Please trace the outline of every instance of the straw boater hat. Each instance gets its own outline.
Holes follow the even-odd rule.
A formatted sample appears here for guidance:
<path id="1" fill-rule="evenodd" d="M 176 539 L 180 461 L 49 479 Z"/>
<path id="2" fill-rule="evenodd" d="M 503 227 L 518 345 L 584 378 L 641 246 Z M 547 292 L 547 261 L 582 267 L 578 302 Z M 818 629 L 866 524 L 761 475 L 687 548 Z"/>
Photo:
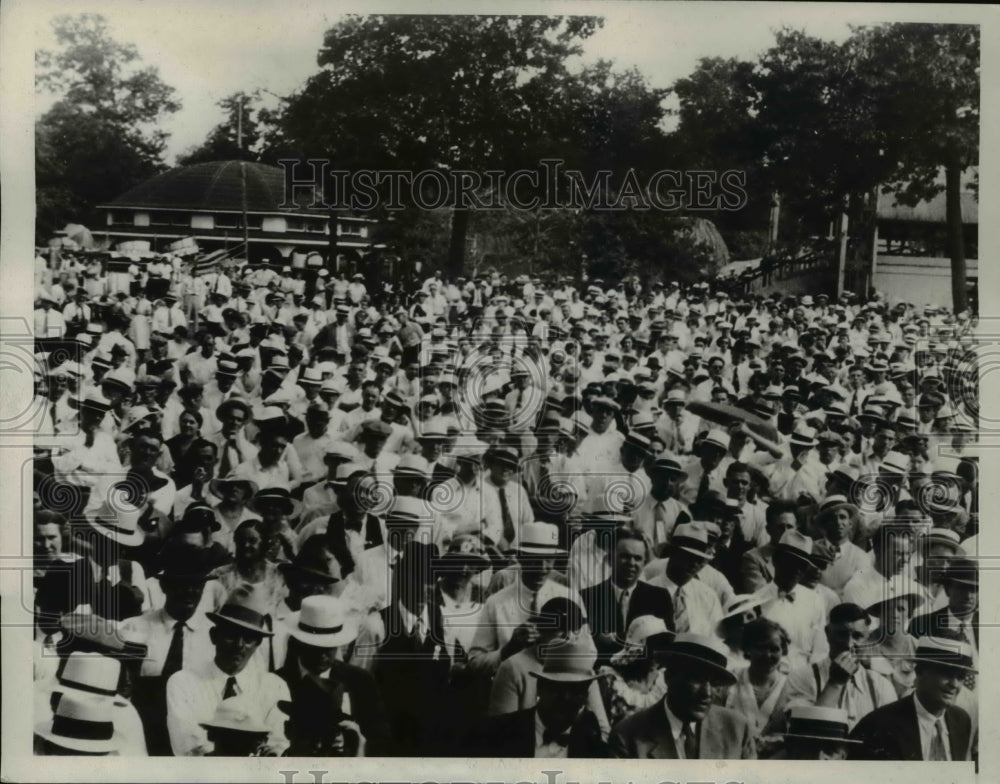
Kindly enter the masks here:
<path id="1" fill-rule="evenodd" d="M 347 644 L 356 639 L 358 632 L 357 624 L 350 616 L 342 600 L 336 597 L 325 595 L 308 596 L 302 600 L 299 612 L 293 613 L 286 621 L 290 636 L 307 645 L 323 648 L 336 648 Z"/>
<path id="2" fill-rule="evenodd" d="M 85 753 L 108 754 L 121 748 L 126 740 L 115 728 L 112 715 L 113 703 L 108 697 L 74 694 L 64 694 L 56 707 L 52 720 L 37 724 L 34 733 L 40 738 L 62 748 Z"/>
<path id="3" fill-rule="evenodd" d="M 712 636 L 687 633 L 677 635 L 671 644 L 664 649 L 661 656 L 669 669 L 680 670 L 695 670 L 709 673 L 715 678 L 728 684 L 736 683 L 736 677 L 728 668 L 728 650 L 721 641 Z"/>
<path id="4" fill-rule="evenodd" d="M 840 708 L 807 705 L 791 706 L 788 716 L 788 731 L 783 735 L 786 739 L 790 738 L 824 742 L 834 744 L 862 744 L 861 740 L 848 738 L 849 727 L 847 710 Z"/>
<path id="5" fill-rule="evenodd" d="M 918 639 L 914 659 L 919 663 L 929 664 L 948 669 L 956 669 L 963 672 L 976 672 L 971 646 L 966 642 L 954 639 L 939 638 L 927 636 Z"/>
<path id="6" fill-rule="evenodd" d="M 198 724 L 205 729 L 217 729 L 259 735 L 268 735 L 271 729 L 261 722 L 253 710 L 253 706 L 249 703 L 244 695 L 237 695 L 224 700 L 219 704 L 210 720 Z"/>
<path id="7" fill-rule="evenodd" d="M 71 408 L 90 410 L 99 413 L 105 413 L 110 410 L 111 404 L 109 400 L 103 395 L 99 389 L 90 389 L 82 399 L 71 397 L 68 402 Z"/>
<path id="8" fill-rule="evenodd" d="M 260 515 L 260 506 L 265 503 L 276 503 L 281 505 L 283 510 L 282 514 L 287 517 L 296 517 L 302 505 L 296 500 L 292 498 L 288 490 L 284 488 L 276 487 L 269 487 L 261 490 L 255 494 L 248 507 L 252 511 Z"/>
<path id="9" fill-rule="evenodd" d="M 474 534 L 460 534 L 451 541 L 446 552 L 434 561 L 433 568 L 440 571 L 462 572 L 468 570 L 476 572 L 481 572 L 491 567 L 492 562 L 480 537 Z"/>

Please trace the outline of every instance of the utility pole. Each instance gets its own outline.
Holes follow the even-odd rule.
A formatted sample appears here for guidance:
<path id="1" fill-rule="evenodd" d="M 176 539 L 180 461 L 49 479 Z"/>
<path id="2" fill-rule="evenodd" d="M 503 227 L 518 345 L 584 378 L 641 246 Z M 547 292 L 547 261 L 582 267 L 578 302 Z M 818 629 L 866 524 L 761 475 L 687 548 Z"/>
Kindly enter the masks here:
<path id="1" fill-rule="evenodd" d="M 846 256 L 848 237 L 848 213 L 850 201 L 849 195 L 845 195 L 842 202 L 839 226 L 839 245 L 837 263 L 837 280 L 836 295 L 838 300 L 843 293 L 845 278 Z"/>
<path id="2" fill-rule="evenodd" d="M 242 130 L 243 118 L 243 109 L 244 97 L 241 95 L 239 100 L 237 122 L 237 147 L 242 156 L 243 146 L 243 134 Z"/>

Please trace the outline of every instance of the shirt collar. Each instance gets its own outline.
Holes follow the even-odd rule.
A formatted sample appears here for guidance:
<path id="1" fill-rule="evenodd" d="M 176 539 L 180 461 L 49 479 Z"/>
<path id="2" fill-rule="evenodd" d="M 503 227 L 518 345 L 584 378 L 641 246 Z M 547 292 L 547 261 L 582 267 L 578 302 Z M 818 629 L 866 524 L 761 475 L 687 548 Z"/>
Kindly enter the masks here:
<path id="1" fill-rule="evenodd" d="M 913 695 L 913 701 L 915 706 L 918 722 L 925 724 L 932 725 L 936 723 L 938 719 L 944 717 L 944 713 L 943 710 L 940 717 L 936 716 L 928 710 L 921 702 L 915 692 Z"/>
<path id="2" fill-rule="evenodd" d="M 683 728 L 684 722 L 680 719 L 672 712 L 667 704 L 666 698 L 663 703 L 670 729 L 676 748 L 680 748 L 681 739 L 683 732 Z"/>

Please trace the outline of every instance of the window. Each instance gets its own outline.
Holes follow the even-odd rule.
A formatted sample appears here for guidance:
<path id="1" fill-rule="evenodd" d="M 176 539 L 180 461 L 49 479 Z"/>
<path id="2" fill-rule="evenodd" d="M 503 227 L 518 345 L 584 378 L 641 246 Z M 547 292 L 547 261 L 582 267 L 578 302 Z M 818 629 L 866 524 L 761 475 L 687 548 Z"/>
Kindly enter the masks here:
<path id="1" fill-rule="evenodd" d="M 214 224 L 216 228 L 237 228 L 239 225 L 239 215 L 232 213 L 215 214 Z"/>

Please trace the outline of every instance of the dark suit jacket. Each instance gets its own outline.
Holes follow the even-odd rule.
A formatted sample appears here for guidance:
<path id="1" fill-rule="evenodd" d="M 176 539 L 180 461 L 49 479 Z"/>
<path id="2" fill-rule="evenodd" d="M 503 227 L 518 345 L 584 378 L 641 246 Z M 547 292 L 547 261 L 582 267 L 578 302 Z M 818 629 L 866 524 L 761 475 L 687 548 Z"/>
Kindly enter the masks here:
<path id="1" fill-rule="evenodd" d="M 417 636 L 405 633 L 395 601 L 381 612 L 386 635 L 374 659 L 372 673 L 384 698 L 392 737 L 389 756 L 437 756 L 439 748 L 445 740 L 439 728 L 449 709 L 445 698 L 451 666 L 451 659 L 442 653 L 436 640 L 442 639 L 432 629 L 422 644 Z"/>
<path id="2" fill-rule="evenodd" d="M 911 620 L 908 630 L 910 634 L 916 637 L 927 636 L 953 636 L 959 632 L 957 628 L 953 629 L 948 626 L 948 608 L 944 607 L 929 613 L 915 617 Z M 971 621 L 972 631 L 977 647 L 979 643 L 978 628 L 978 613 L 975 613 Z"/>
<path id="3" fill-rule="evenodd" d="M 377 756 L 384 753 L 389 735 L 389 728 L 384 704 L 375 681 L 369 673 L 362 669 L 338 660 L 332 664 L 328 681 L 335 705 L 341 704 L 343 693 L 347 694 L 350 700 L 352 717 L 358 724 L 366 740 L 366 755 Z M 304 687 L 297 662 L 290 660 L 275 673 L 287 683 L 292 701 L 296 699 L 297 692 Z"/>
<path id="4" fill-rule="evenodd" d="M 876 760 L 923 761 L 920 736 L 913 694 L 873 711 L 862 718 L 851 733 L 851 739 L 862 740 L 862 744 L 851 744 L 851 759 Z M 947 728 L 952 759 L 956 761 L 963 761 L 969 759 L 971 740 L 971 719 L 964 710 L 955 706 L 949 706 L 945 712 L 945 724 Z"/>
<path id="5" fill-rule="evenodd" d="M 530 708 L 519 711 L 490 717 L 477 724 L 468 735 L 463 746 L 468 757 L 533 758 L 535 751 L 535 726 L 536 708 Z M 606 743 L 602 740 L 597 718 L 588 710 L 584 710 L 571 727 L 568 754 L 568 758 L 606 758 L 610 756 Z"/>
<path id="6" fill-rule="evenodd" d="M 663 700 L 647 708 L 639 711 L 627 717 L 613 727 L 608 742 L 613 756 L 620 758 L 642 759 L 646 758 L 667 759 L 679 759 Z M 739 713 L 729 709 L 713 705 L 706 714 L 699 727 L 699 759 L 756 759 L 756 750 L 751 727 Z"/>
<path id="7" fill-rule="evenodd" d="M 598 650 L 599 663 L 605 663 L 611 655 L 621 649 L 630 623 L 636 618 L 645 615 L 652 615 L 663 619 L 669 629 L 673 629 L 673 610 L 671 597 L 667 590 L 641 581 L 635 585 L 629 602 L 628 617 L 622 620 L 620 612 L 612 582 L 608 579 L 598 585 L 583 589 L 581 593 L 587 615 L 588 622 Z M 610 646 L 600 641 L 598 635 L 613 632 L 620 642 Z"/>

